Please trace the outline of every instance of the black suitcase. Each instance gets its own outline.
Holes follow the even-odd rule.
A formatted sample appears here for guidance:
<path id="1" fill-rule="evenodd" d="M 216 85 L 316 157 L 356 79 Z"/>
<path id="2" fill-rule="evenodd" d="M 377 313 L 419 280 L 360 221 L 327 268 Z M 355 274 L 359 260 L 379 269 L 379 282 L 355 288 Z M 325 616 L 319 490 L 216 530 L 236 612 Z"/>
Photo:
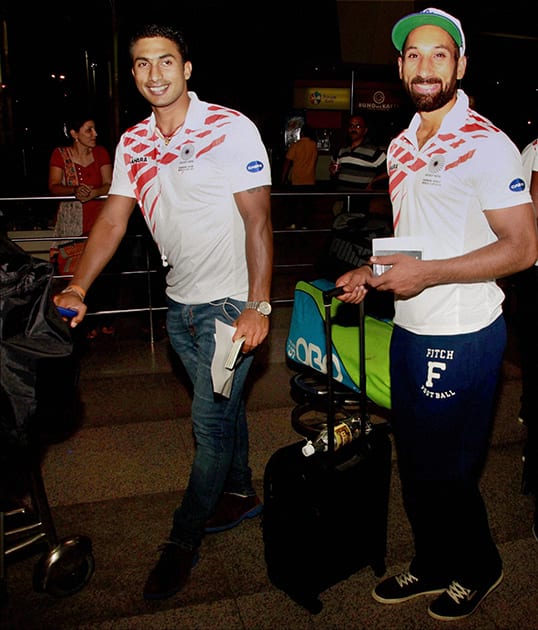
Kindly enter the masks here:
<path id="1" fill-rule="evenodd" d="M 302 451 L 304 440 L 282 447 L 271 456 L 264 471 L 264 510 L 262 516 L 262 527 L 265 559 L 269 578 L 274 585 L 312 613 L 319 613 L 322 608 L 320 593 L 366 566 L 371 566 L 376 576 L 385 574 L 388 506 L 391 471 L 391 443 L 387 424 L 377 425 L 369 422 L 365 382 L 364 302 L 359 309 L 360 401 L 361 436 L 336 450 L 334 440 L 334 408 L 332 378 L 328 378 L 327 425 L 329 432 L 328 450 L 305 457 Z M 340 292 L 336 289 L 323 293 L 327 350 L 327 374 L 332 374 L 332 351 L 330 309 L 332 298 Z"/>

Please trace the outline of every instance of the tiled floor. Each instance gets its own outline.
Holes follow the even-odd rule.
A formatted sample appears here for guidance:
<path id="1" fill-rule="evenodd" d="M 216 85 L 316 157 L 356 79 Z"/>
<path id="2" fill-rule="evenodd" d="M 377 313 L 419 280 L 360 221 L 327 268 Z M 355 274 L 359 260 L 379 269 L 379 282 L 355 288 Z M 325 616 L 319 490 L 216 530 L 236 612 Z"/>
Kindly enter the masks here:
<path id="1" fill-rule="evenodd" d="M 141 596 L 142 585 L 157 556 L 157 548 L 169 530 L 171 514 L 185 487 L 193 450 L 189 413 L 189 393 L 180 369 L 170 357 L 166 337 L 153 346 L 133 334 L 121 334 L 132 327 L 132 322 L 119 329 L 115 339 L 97 342 L 82 358 L 81 393 L 86 410 L 82 426 L 71 438 L 50 448 L 43 466 L 43 476 L 59 537 L 83 534 L 92 539 L 96 573 L 79 593 L 61 599 L 32 589 L 32 575 L 38 555 L 8 565 L 8 604 L 1 610 L 0 627 L 8 629 L 163 629 L 182 628 L 243 630 L 320 628 L 327 629 L 432 629 L 448 626 L 427 616 L 427 597 L 396 606 L 383 606 L 373 601 L 369 593 L 378 579 L 367 568 L 322 593 L 323 610 L 318 616 L 308 613 L 271 584 L 266 573 L 259 518 L 248 521 L 228 532 L 207 536 L 202 545 L 201 558 L 184 592 L 163 602 L 145 602 Z M 510 348 L 505 362 L 492 445 L 482 484 L 494 534 L 505 562 L 505 580 L 472 617 L 449 627 L 488 630 L 538 629 L 538 542 L 531 536 L 532 499 L 520 493 L 522 446 L 526 429 L 516 422 L 519 405 L 520 376 L 516 353 Z M 294 372 L 284 361 L 284 342 L 289 321 L 290 307 L 275 308 L 270 339 L 258 356 L 250 393 L 251 462 L 256 487 L 261 496 L 264 465 L 275 449 L 299 438 L 290 425 L 292 402 L 288 382 Z M 410 552 L 411 535 L 401 505 L 397 471 L 394 466 L 389 509 L 388 572 L 405 568 Z"/>

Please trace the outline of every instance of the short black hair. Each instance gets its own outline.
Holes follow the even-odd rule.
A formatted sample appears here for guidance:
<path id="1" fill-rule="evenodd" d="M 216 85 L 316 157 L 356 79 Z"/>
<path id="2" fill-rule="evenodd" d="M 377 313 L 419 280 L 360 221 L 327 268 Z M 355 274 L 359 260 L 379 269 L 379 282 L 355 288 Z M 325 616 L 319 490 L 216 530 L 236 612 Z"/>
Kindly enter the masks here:
<path id="1" fill-rule="evenodd" d="M 301 129 L 301 137 L 305 137 L 317 141 L 317 135 L 315 130 L 312 126 L 307 123 L 303 124 L 303 125 Z"/>
<path id="2" fill-rule="evenodd" d="M 64 134 L 67 138 L 71 140 L 70 131 L 73 130 L 78 132 L 85 123 L 89 121 L 93 121 L 97 127 L 96 119 L 92 112 L 90 112 L 84 109 L 77 109 L 76 111 L 72 112 L 68 118 L 64 121 L 63 128 Z"/>
<path id="3" fill-rule="evenodd" d="M 352 118 L 361 118 L 364 122 L 366 127 L 368 124 L 368 122 L 363 112 L 355 110 L 350 114 L 348 119 L 348 123 L 350 123 Z"/>
<path id="4" fill-rule="evenodd" d="M 134 32 L 130 39 L 129 46 L 129 53 L 132 55 L 133 48 L 137 41 L 144 38 L 149 38 L 160 37 L 168 39 L 175 43 L 184 62 L 191 60 L 187 43 L 183 34 L 181 31 L 172 26 L 154 23 L 142 26 Z"/>

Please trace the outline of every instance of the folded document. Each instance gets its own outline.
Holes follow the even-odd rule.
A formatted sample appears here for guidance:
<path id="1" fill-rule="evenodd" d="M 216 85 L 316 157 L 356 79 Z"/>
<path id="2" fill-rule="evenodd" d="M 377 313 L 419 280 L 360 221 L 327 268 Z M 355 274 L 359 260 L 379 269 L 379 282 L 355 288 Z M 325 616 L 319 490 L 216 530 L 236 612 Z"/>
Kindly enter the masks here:
<path id="1" fill-rule="evenodd" d="M 215 351 L 212 362 L 211 368 L 214 392 L 229 398 L 232 386 L 236 363 L 245 339 L 242 337 L 234 342 L 232 339 L 236 331 L 235 327 L 224 323 L 216 319 L 215 322 Z"/>

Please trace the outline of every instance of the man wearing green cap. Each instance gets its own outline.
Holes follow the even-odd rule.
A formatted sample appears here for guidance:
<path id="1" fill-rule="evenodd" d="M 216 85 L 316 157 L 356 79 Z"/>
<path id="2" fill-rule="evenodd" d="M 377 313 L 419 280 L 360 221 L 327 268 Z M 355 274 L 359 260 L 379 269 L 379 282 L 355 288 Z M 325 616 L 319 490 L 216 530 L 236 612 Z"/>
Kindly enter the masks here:
<path id="1" fill-rule="evenodd" d="M 422 595 L 438 595 L 429 603 L 428 614 L 438 620 L 455 620 L 469 616 L 503 580 L 502 562 L 489 528 L 487 512 L 478 487 L 492 427 L 494 398 L 506 343 L 506 329 L 502 311 L 503 293 L 495 280 L 530 267 L 538 257 L 538 239 L 532 204 L 518 149 L 504 133 L 469 107 L 469 98 L 457 85 L 466 71 L 465 37 L 459 20 L 436 8 L 405 16 L 393 27 L 392 40 L 399 53 L 398 64 L 400 79 L 417 110 L 408 127 L 390 142 L 387 164 L 395 237 L 389 250 L 403 253 L 411 238 L 420 258 L 401 253 L 371 257 L 371 264 L 345 274 L 336 281 L 344 290 L 341 300 L 358 304 L 370 288 L 395 293 L 395 312 L 390 354 L 392 419 L 404 504 L 414 537 L 414 556 L 407 571 L 381 581 L 371 592 L 375 600 L 385 604 L 397 604 Z"/>

